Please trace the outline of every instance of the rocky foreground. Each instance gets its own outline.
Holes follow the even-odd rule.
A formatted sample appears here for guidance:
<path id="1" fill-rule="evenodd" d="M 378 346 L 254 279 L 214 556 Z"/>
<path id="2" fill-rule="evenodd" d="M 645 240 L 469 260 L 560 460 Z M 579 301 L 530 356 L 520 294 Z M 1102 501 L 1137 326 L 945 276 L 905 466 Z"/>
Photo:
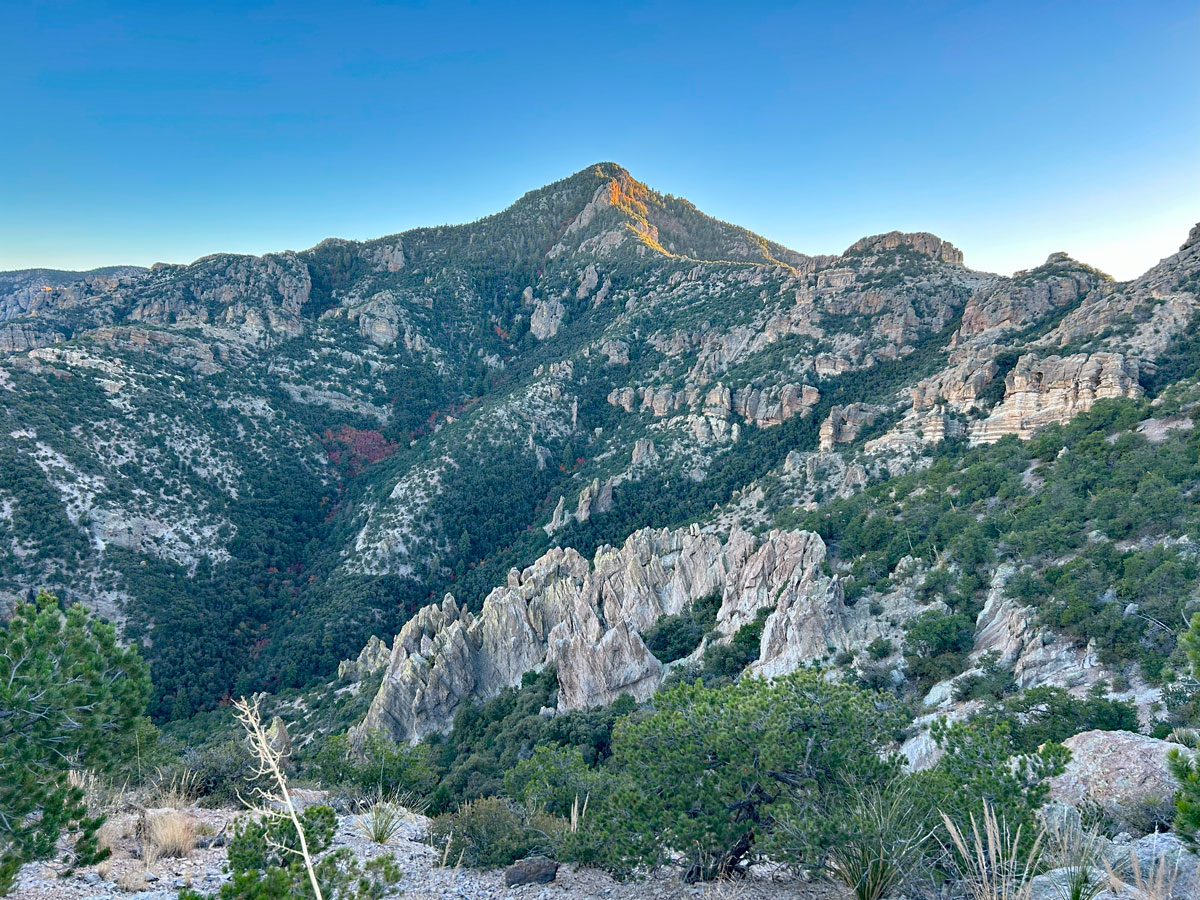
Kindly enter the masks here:
<path id="1" fill-rule="evenodd" d="M 207 809 L 191 806 L 178 810 L 149 810 L 129 808 L 111 814 L 101 837 L 113 848 L 111 857 L 98 865 L 68 871 L 69 861 L 65 853 L 52 862 L 26 865 L 11 896 L 23 900 L 174 900 L 185 887 L 205 894 L 216 893 L 227 879 L 225 841 L 237 819 L 250 813 L 232 809 Z M 439 898 L 458 900 L 486 900 L 492 898 L 639 900 L 643 898 L 744 897 L 770 897 L 785 900 L 839 900 L 847 894 L 830 883 L 809 883 L 789 873 L 764 868 L 735 883 L 724 882 L 700 886 L 681 884 L 675 872 L 664 872 L 642 882 L 619 883 L 602 871 L 566 865 L 558 866 L 553 882 L 506 885 L 505 870 L 479 871 L 444 863 L 445 851 L 429 843 L 429 818 L 410 812 L 394 838 L 385 845 L 373 843 L 360 831 L 358 815 L 341 816 L 333 848 L 348 848 L 362 861 L 390 853 L 405 874 L 403 882 L 387 896 L 421 900 Z M 156 858 L 143 850 L 146 818 L 173 815 L 187 818 L 197 830 L 196 847 L 185 856 Z"/>
<path id="2" fill-rule="evenodd" d="M 847 900 L 854 895 L 840 885 L 823 880 L 808 880 L 783 867 L 756 866 L 745 878 L 700 885 L 682 884 L 677 870 L 662 870 L 641 881 L 619 882 L 600 870 L 550 863 L 514 866 L 511 870 L 476 870 L 455 866 L 430 839 L 430 819 L 408 811 L 394 836 L 385 844 L 374 843 L 364 833 L 359 815 L 340 815 L 332 849 L 349 848 L 361 862 L 391 854 L 404 873 L 403 880 L 387 897 L 481 900 L 492 898 L 641 900 L 645 898 L 778 898 L 784 900 Z M 244 810 L 195 807 L 148 809 L 129 804 L 111 813 L 100 838 L 112 851 L 110 858 L 97 865 L 70 870 L 66 848 L 54 862 L 26 865 L 11 896 L 25 900 L 174 900 L 184 888 L 214 895 L 226 881 L 226 843 Z M 1128 832 L 1089 838 L 1079 811 L 1090 808 L 1078 798 L 1079 806 L 1055 799 L 1042 814 L 1046 829 L 1043 872 L 1034 879 L 1027 900 L 1057 900 L 1070 883 L 1072 862 L 1063 848 L 1081 835 L 1094 842 L 1092 872 L 1099 889 L 1092 900 L 1193 900 L 1200 895 L 1200 859 L 1172 834 L 1153 832 L 1136 837 Z M 1092 786 L 1118 796 L 1136 790 L 1154 794 L 1153 778 L 1145 767 L 1117 765 L 1109 758 Z M 146 837 L 155 818 L 187 822 L 196 845 L 177 857 L 156 852 Z M 1089 792 L 1089 786 L 1078 785 L 1079 769 L 1055 786 L 1054 795 L 1064 799 L 1074 791 Z M 294 791 L 298 805 L 327 799 L 324 791 Z M 1078 836 L 1063 842 L 1067 831 Z"/>

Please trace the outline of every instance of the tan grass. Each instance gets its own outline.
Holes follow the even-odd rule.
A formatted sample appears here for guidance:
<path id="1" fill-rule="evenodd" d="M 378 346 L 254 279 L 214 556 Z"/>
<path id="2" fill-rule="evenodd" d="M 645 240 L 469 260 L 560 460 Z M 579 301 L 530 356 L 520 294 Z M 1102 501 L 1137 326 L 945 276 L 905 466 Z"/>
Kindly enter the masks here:
<path id="1" fill-rule="evenodd" d="M 132 892 L 145 891 L 149 883 L 147 879 L 145 871 L 138 869 L 125 872 L 118 878 L 117 884 L 120 889 Z"/>
<path id="2" fill-rule="evenodd" d="M 97 831 L 97 840 L 100 849 L 115 850 L 122 839 L 129 837 L 128 820 L 121 820 L 109 819 L 104 822 Z"/>
<path id="3" fill-rule="evenodd" d="M 150 814 L 146 819 L 143 840 L 143 858 L 149 863 L 154 859 L 189 856 L 194 850 L 196 845 L 196 819 L 177 811 Z"/>
<path id="4" fill-rule="evenodd" d="M 1106 859 L 1104 863 L 1111 890 L 1116 894 L 1127 888 L 1131 889 L 1138 900 L 1171 900 L 1179 873 L 1178 861 L 1172 862 L 1164 855 L 1159 855 L 1151 866 L 1149 871 L 1143 872 L 1136 852 L 1130 852 L 1130 873 L 1126 878 L 1118 874 Z"/>
<path id="5" fill-rule="evenodd" d="M 955 864 L 968 896 L 974 900 L 1030 900 L 1043 840 L 1043 834 L 1037 835 L 1027 853 L 1022 853 L 1022 829 L 1011 832 L 1005 821 L 998 819 L 990 804 L 984 804 L 982 823 L 970 816 L 970 831 L 966 834 L 943 812 L 942 819 L 952 845 Z"/>
<path id="6" fill-rule="evenodd" d="M 149 796 L 147 805 L 156 808 L 185 809 L 195 804 L 200 794 L 198 773 L 185 769 L 168 776 L 160 768 Z"/>

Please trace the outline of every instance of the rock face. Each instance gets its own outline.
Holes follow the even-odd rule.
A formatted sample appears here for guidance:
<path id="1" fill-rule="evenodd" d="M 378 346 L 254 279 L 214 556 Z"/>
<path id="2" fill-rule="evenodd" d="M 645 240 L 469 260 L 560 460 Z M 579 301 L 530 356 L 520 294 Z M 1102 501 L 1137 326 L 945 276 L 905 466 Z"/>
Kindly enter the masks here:
<path id="1" fill-rule="evenodd" d="M 353 660 L 345 660 L 340 663 L 338 670 L 338 677 L 351 681 L 358 681 L 386 667 L 390 657 L 390 652 L 386 644 L 376 636 L 372 636 L 357 658 Z"/>
<path id="2" fill-rule="evenodd" d="M 865 403 L 855 403 L 847 406 L 834 406 L 820 428 L 819 437 L 819 446 L 821 451 L 831 451 L 837 443 L 851 443 L 858 438 L 864 428 L 875 423 L 879 410 Z"/>
<path id="3" fill-rule="evenodd" d="M 535 307 L 530 319 L 530 332 L 539 340 L 545 340 L 555 336 L 561 326 L 566 311 L 561 301 L 556 298 L 539 298 L 536 302 Z"/>
<path id="4" fill-rule="evenodd" d="M 675 531 L 647 529 L 633 533 L 621 548 L 601 547 L 591 564 L 572 549 L 554 548 L 523 572 L 511 571 L 506 585 L 491 591 L 478 615 L 460 608 L 452 596 L 421 610 L 401 631 L 392 646 L 383 682 L 363 723 L 352 734 L 358 742 L 377 729 L 398 741 L 412 741 L 449 727 L 461 703 L 485 698 L 520 682 L 523 673 L 552 664 L 559 681 L 558 709 L 563 711 L 610 703 L 625 693 L 642 700 L 658 689 L 664 670 L 639 635 L 664 615 L 675 615 L 714 590 L 722 593 L 716 631 L 727 637 L 768 608 L 757 669 L 764 675 L 779 674 L 847 646 L 846 613 L 838 580 L 820 572 L 826 550 L 820 536 L 807 532 L 773 531 L 761 539 L 735 528 L 726 542 L 694 527 Z M 355 671 L 362 663 L 347 663 L 347 671 Z M 363 655 L 374 660 L 379 648 Z"/>
<path id="5" fill-rule="evenodd" d="M 1073 755 L 1065 771 L 1050 781 L 1050 800 L 1078 807 L 1086 803 L 1094 804 L 1126 830 L 1143 833 L 1155 830 L 1154 826 L 1169 823 L 1173 815 L 1173 798 L 1177 785 L 1169 770 L 1167 757 L 1171 750 L 1188 751 L 1179 745 L 1129 732 L 1087 731 L 1069 738 L 1063 743 Z"/>
<path id="6" fill-rule="evenodd" d="M 995 329 L 1021 327 L 1040 318 L 1050 311 L 1073 304 L 1095 287 L 1106 280 L 1100 273 L 1076 262 L 1064 253 L 1053 253 L 1037 273 L 1018 273 L 1011 279 L 1005 279 L 973 296 L 964 308 L 962 322 L 955 341 L 973 337 Z"/>
<path id="7" fill-rule="evenodd" d="M 26 325 L 11 323 L 0 327 L 0 352 L 8 353 L 29 350 L 48 346 L 67 339 L 65 335 L 57 331 L 39 329 Z"/>
<path id="8" fill-rule="evenodd" d="M 1032 355 L 1022 356 L 1006 378 L 1004 399 L 985 420 L 977 423 L 970 432 L 973 443 L 991 443 L 1008 434 L 1027 440 L 1041 426 L 1068 421 L 1076 414 L 1088 411 L 1099 398 L 1139 398 L 1144 392 L 1138 381 L 1139 366 L 1135 360 L 1111 352 L 1039 359 Z"/>

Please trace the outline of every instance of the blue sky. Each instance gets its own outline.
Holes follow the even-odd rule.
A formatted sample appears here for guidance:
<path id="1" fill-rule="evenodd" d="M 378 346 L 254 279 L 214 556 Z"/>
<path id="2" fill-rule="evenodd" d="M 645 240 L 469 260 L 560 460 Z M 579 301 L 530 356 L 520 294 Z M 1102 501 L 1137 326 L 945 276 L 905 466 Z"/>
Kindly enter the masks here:
<path id="1" fill-rule="evenodd" d="M 932 231 L 962 247 L 971 267 L 1007 272 L 1036 265 L 1060 249 L 1121 277 L 1132 277 L 1177 248 L 1200 215 L 1200 8 L 1195 0 L 1059 2 L 583 3 L 36 2 L 0 4 L 0 269 L 185 261 L 220 250 L 256 253 L 305 248 L 328 236 L 370 238 L 420 225 L 467 221 L 501 209 L 524 192 L 596 162 L 613 159 L 646 183 L 803 252 L 839 252 L 860 236 L 893 229 Z"/>

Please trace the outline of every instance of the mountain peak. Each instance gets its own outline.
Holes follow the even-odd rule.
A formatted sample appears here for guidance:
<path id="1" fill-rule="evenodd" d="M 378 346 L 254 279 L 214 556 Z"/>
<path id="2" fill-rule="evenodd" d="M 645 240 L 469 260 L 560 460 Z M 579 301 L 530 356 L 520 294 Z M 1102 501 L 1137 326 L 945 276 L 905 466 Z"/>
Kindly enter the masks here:
<path id="1" fill-rule="evenodd" d="M 748 230 L 707 215 L 685 199 L 660 192 L 637 180 L 625 167 L 613 162 L 600 162 L 579 171 L 563 180 L 527 194 L 513 207 L 546 208 L 565 194 L 572 194 L 573 215 L 563 225 L 563 236 L 554 249 L 555 254 L 578 248 L 590 252 L 597 230 L 610 235 L 605 246 L 612 247 L 624 233 L 632 232 L 643 245 L 665 255 L 708 261 L 777 265 L 796 267 L 805 264 L 809 257 L 766 239 Z"/>
<path id="2" fill-rule="evenodd" d="M 893 250 L 901 246 L 906 246 L 931 258 L 953 265 L 963 265 L 963 253 L 949 242 L 927 232 L 903 233 L 898 230 L 885 233 L 864 237 L 848 248 L 845 254 L 873 251 L 877 252 Z"/>

